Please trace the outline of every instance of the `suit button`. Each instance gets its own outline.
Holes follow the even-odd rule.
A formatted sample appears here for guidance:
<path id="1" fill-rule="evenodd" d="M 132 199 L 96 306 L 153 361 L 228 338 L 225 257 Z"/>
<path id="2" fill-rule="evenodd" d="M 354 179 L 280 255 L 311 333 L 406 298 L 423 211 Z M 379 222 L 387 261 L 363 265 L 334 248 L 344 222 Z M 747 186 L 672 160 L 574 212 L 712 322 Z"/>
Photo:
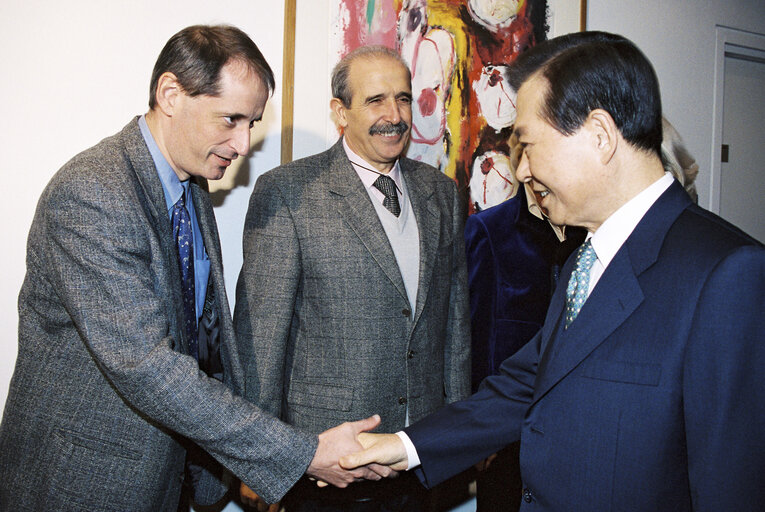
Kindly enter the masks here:
<path id="1" fill-rule="evenodd" d="M 412 350 L 409 350 L 407 354 L 407 358 L 410 359 L 412 359 L 414 356 L 416 352 Z"/>
<path id="2" fill-rule="evenodd" d="M 531 492 L 528 488 L 524 488 L 523 491 L 523 498 L 525 502 L 530 503 L 532 502 L 533 497 Z"/>
<path id="3" fill-rule="evenodd" d="M 402 405 L 405 405 L 407 403 L 407 399 L 405 397 L 401 397 L 398 399 L 398 403 Z"/>
<path id="4" fill-rule="evenodd" d="M 411 315 L 411 311 L 408 309 L 402 309 L 401 314 L 406 317 L 410 317 Z"/>

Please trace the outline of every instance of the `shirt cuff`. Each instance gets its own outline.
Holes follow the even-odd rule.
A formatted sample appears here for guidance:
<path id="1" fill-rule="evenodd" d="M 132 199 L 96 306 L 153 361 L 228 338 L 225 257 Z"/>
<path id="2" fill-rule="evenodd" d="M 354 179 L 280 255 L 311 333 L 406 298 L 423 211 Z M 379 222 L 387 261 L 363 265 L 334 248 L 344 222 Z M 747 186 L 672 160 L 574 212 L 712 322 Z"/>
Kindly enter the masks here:
<path id="1" fill-rule="evenodd" d="M 396 432 L 396 434 L 401 440 L 404 445 L 406 451 L 408 462 L 407 471 L 420 465 L 420 460 L 414 445 L 410 439 L 403 431 Z"/>

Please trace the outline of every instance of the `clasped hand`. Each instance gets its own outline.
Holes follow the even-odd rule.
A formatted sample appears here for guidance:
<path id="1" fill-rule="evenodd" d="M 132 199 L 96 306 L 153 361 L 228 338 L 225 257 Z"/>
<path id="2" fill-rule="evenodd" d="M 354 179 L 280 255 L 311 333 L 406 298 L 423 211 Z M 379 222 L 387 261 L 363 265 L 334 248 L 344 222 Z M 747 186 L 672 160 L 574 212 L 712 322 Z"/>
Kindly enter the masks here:
<path id="1" fill-rule="evenodd" d="M 319 435 L 319 445 L 313 460 L 305 473 L 319 481 L 319 485 L 331 484 L 340 487 L 345 487 L 352 482 L 364 479 L 378 480 L 384 477 L 397 476 L 398 472 L 406 469 L 408 461 L 403 443 L 396 434 L 373 434 L 366 432 L 378 426 L 381 418 L 376 415 L 354 422 L 347 422 L 326 431 Z"/>
<path id="2" fill-rule="evenodd" d="M 346 422 L 319 434 L 319 442 L 315 455 L 306 472 L 308 476 L 317 481 L 317 485 L 322 487 L 330 484 L 343 488 L 353 482 L 366 479 L 371 480 L 397 476 L 399 471 L 405 470 L 408 463 L 404 446 L 396 434 L 372 434 L 366 432 L 377 427 L 380 422 L 380 417 L 376 415 L 354 422 Z M 277 510 L 278 506 L 267 504 L 254 492 L 242 483 L 240 490 L 242 501 L 262 511 Z"/>

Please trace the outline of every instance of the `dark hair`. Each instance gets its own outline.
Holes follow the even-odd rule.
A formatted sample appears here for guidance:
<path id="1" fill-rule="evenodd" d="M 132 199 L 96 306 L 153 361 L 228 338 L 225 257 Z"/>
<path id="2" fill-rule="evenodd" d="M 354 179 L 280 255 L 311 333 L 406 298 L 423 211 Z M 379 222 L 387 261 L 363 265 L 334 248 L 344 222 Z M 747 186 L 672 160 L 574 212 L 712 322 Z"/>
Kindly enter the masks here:
<path id="1" fill-rule="evenodd" d="M 352 93 L 350 85 L 350 69 L 352 62 L 359 58 L 389 57 L 398 61 L 407 71 L 411 81 L 411 74 L 407 63 L 396 50 L 382 45 L 370 45 L 358 47 L 340 60 L 333 69 L 331 77 L 331 84 L 333 97 L 339 99 L 345 107 L 350 108 L 352 100 Z"/>
<path id="2" fill-rule="evenodd" d="M 151 76 L 149 105 L 151 109 L 155 108 L 158 80 L 163 73 L 170 72 L 175 75 L 185 93 L 191 96 L 204 95 L 216 96 L 220 92 L 219 81 L 221 69 L 232 60 L 238 60 L 247 65 L 260 77 L 271 94 L 275 87 L 275 82 L 273 72 L 255 43 L 240 29 L 227 25 L 195 25 L 183 29 L 170 38 L 160 53 Z"/>
<path id="3" fill-rule="evenodd" d="M 560 37 L 542 43 L 531 49 L 518 59 L 509 73 L 509 82 L 517 89 L 536 72 L 546 79 L 548 86 L 540 115 L 561 133 L 570 135 L 580 128 L 592 110 L 603 109 L 610 114 L 624 139 L 636 147 L 661 155 L 662 129 L 661 101 L 658 80 L 654 70 L 647 58 L 632 42 L 622 36 L 601 32 L 584 32 Z"/>

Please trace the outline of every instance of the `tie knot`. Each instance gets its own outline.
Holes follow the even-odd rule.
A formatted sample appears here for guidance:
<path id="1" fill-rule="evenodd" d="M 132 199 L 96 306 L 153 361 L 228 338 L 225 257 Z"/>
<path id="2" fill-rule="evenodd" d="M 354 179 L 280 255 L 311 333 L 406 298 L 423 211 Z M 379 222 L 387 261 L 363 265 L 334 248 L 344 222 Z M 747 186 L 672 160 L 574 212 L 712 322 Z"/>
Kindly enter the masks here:
<path id="1" fill-rule="evenodd" d="M 576 270 L 579 272 L 588 272 L 597 259 L 597 257 L 591 242 L 589 238 L 579 249 L 576 261 Z"/>
<path id="2" fill-rule="evenodd" d="M 379 175 L 373 185 L 379 190 L 387 197 L 396 197 L 396 185 L 393 179 L 388 176 L 383 175 Z"/>
<path id="3" fill-rule="evenodd" d="M 384 194 L 385 198 L 383 204 L 394 216 L 399 217 L 401 209 L 396 190 L 396 184 L 394 180 L 388 176 L 380 174 L 373 185 Z"/>
<path id="4" fill-rule="evenodd" d="M 176 202 L 174 205 L 175 208 L 183 208 L 187 205 L 185 205 L 186 199 L 186 192 L 185 188 L 184 188 L 180 197 Z"/>

